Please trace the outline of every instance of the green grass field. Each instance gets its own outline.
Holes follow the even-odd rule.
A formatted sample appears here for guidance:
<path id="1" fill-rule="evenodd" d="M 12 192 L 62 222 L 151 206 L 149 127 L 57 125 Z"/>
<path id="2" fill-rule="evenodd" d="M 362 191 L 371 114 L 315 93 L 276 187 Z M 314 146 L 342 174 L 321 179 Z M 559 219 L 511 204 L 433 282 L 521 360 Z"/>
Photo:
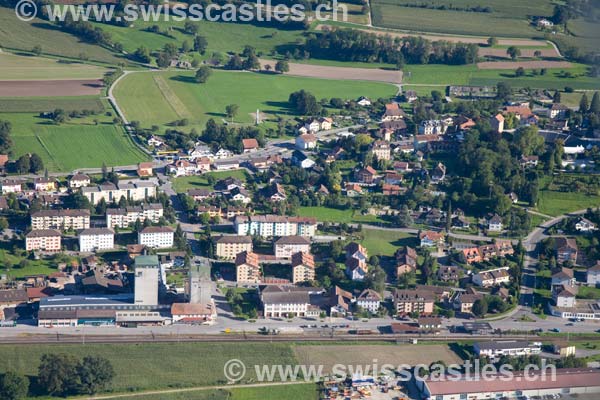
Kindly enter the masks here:
<path id="1" fill-rule="evenodd" d="M 234 170 L 232 171 L 227 171 L 211 172 L 201 175 L 181 177 L 173 178 L 172 183 L 173 189 L 178 193 L 182 193 L 187 192 L 188 189 L 201 188 L 212 188 L 208 182 L 208 176 L 213 176 L 217 181 L 229 177 L 233 177 L 241 180 L 245 182 L 247 178 L 246 171 L 244 170 Z"/>
<path id="2" fill-rule="evenodd" d="M 449 34 L 515 37 L 525 37 L 542 36 L 527 21 L 527 16 L 548 16 L 552 14 L 552 2 L 548 0 L 533 0 L 529 2 L 523 2 L 516 0 L 490 0 L 485 2 L 477 3 L 467 0 L 440 0 L 425 3 L 457 8 L 467 8 L 479 5 L 492 7 L 492 12 L 488 13 L 459 11 L 404 7 L 402 5 L 422 4 L 411 0 L 375 0 L 371 2 L 373 21 L 373 25 L 391 28 L 395 28 L 423 32 L 436 32 Z"/>
<path id="3" fill-rule="evenodd" d="M 552 216 L 556 216 L 575 211 L 585 209 L 589 207 L 598 207 L 600 204 L 600 195 L 589 195 L 585 193 L 577 192 L 559 192 L 542 189 L 539 193 L 538 211 L 544 214 Z"/>
<path id="4" fill-rule="evenodd" d="M 190 127 L 194 126 L 203 127 L 208 118 L 223 119 L 226 105 L 233 103 L 239 104 L 239 112 L 235 119 L 236 122 L 249 123 L 253 121 L 251 113 L 255 113 L 257 109 L 270 115 L 294 115 L 287 102 L 290 93 L 304 89 L 314 94 L 317 99 L 335 97 L 346 99 L 355 98 L 362 95 L 372 98 L 391 97 L 397 92 L 394 86 L 380 83 L 316 79 L 256 73 L 223 71 L 216 70 L 205 84 L 198 84 L 192 81 L 192 72 L 139 73 L 127 75 L 115 89 L 115 95 L 128 119 L 140 121 L 143 126 L 160 125 L 168 124 L 189 114 Z M 186 109 L 180 108 L 182 103 Z"/>
<path id="5" fill-rule="evenodd" d="M 23 267 L 19 266 L 23 259 L 22 257 L 18 257 L 2 249 L 0 252 L 0 274 L 4 274 L 6 273 L 12 278 L 21 278 L 29 275 L 46 274 L 50 274 L 58 270 L 55 268 L 51 267 L 50 262 L 45 260 L 28 260 L 27 265 Z M 9 271 L 6 271 L 8 267 Z"/>
<path id="6" fill-rule="evenodd" d="M 15 17 L 15 12 L 13 8 L 0 7 L 0 42 L 3 48 L 30 51 L 36 45 L 41 46 L 43 54 L 78 59 L 82 53 L 91 60 L 115 65 L 121 62 L 126 62 L 126 58 L 120 57 L 108 50 L 98 46 L 82 42 L 77 37 L 60 31 L 57 27 L 46 21 L 37 18 L 30 22 L 24 22 Z"/>
<path id="7" fill-rule="evenodd" d="M 53 59 L 40 57 L 26 56 L 21 56 L 8 53 L 0 53 L 0 69 L 2 72 L 0 79 L 5 80 L 25 80 L 80 79 L 96 79 L 101 78 L 107 69 L 101 67 L 77 63 L 66 63 Z"/>
<path id="8" fill-rule="evenodd" d="M 130 165 L 147 159 L 146 155 L 137 148 L 122 128 L 113 125 L 111 119 L 101 115 L 89 117 L 85 119 L 73 119 L 67 123 L 56 126 L 47 119 L 40 118 L 37 114 L 25 113 L 1 113 L 0 120 L 9 120 L 12 124 L 13 152 L 13 157 L 18 157 L 23 154 L 35 152 L 41 156 L 46 167 L 51 171 L 71 171 L 78 168 L 99 167 L 104 163 L 108 166 L 123 165 Z M 99 125 L 94 125 L 93 118 L 99 119 Z"/>
<path id="9" fill-rule="evenodd" d="M 259 52 L 267 54 L 274 50 L 285 53 L 286 46 L 292 45 L 302 37 L 303 30 L 278 30 L 274 28 L 259 26 L 249 24 L 202 21 L 198 23 L 199 29 L 198 34 L 205 37 L 208 43 L 207 51 L 205 56 L 209 56 L 214 52 L 227 52 L 231 51 L 240 52 L 247 45 L 251 45 Z M 194 37 L 183 32 L 184 22 L 172 21 L 145 22 L 141 20 L 129 27 L 120 27 L 104 24 L 96 24 L 105 31 L 110 33 L 114 41 L 121 43 L 126 51 L 132 52 L 142 45 L 152 50 L 157 50 L 161 48 L 167 43 L 172 42 L 180 45 L 186 39 L 191 45 Z M 153 25 L 158 25 L 162 31 L 168 32 L 172 37 L 144 30 Z"/>
<path id="10" fill-rule="evenodd" d="M 529 69 L 526 76 L 517 78 L 512 70 L 479 70 L 476 65 L 453 66 L 445 65 L 432 65 L 407 65 L 404 69 L 403 82 L 409 86 L 414 85 L 422 86 L 433 85 L 483 85 L 494 86 L 500 81 L 508 82 L 512 87 L 525 87 L 555 89 L 563 89 L 567 87 L 588 90 L 600 88 L 600 79 L 586 76 L 587 69 L 586 65 L 574 64 L 574 68 L 566 69 L 548 69 L 546 75 L 533 75 Z M 569 71 L 573 77 L 564 77 L 561 71 Z"/>
<path id="11" fill-rule="evenodd" d="M 207 386 L 227 383 L 223 373 L 224 364 L 231 359 L 239 359 L 248 366 L 246 377 L 240 384 L 246 383 L 251 380 L 256 381 L 253 365 L 295 364 L 296 360 L 289 344 L 264 343 L 160 343 L 134 344 L 38 345 L 20 346 L 17 352 L 12 345 L 0 345 L 0 372 L 12 369 L 28 375 L 36 375 L 40 356 L 47 352 L 67 353 L 80 357 L 86 355 L 100 355 L 110 360 L 116 373 L 112 388 L 115 392 L 123 392 L 196 386 Z"/>
<path id="12" fill-rule="evenodd" d="M 392 256 L 399 247 L 407 245 L 416 247 L 417 243 L 415 236 L 407 233 L 384 230 L 363 229 L 364 238 L 361 242 L 367 249 L 369 253 L 369 256 L 376 255 Z"/>

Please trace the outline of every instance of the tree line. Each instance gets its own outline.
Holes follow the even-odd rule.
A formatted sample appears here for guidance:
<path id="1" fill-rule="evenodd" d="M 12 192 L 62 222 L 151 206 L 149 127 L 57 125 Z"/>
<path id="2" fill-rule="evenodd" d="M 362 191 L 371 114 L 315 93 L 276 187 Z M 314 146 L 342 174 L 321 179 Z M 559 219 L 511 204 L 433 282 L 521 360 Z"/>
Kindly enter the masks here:
<path id="1" fill-rule="evenodd" d="M 432 41 L 419 37 L 394 37 L 350 29 L 334 29 L 329 31 L 309 35 L 304 46 L 305 50 L 309 52 L 311 57 L 346 61 L 379 62 L 395 64 L 400 68 L 405 64 L 438 64 L 461 65 L 477 62 L 478 45 L 474 44 L 454 43 L 443 41 Z"/>

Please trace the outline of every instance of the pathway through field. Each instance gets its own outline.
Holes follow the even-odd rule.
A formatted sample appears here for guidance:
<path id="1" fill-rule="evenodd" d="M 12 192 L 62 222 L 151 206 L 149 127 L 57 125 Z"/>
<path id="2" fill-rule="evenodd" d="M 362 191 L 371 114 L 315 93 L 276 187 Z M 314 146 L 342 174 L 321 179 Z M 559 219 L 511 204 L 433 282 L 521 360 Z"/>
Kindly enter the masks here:
<path id="1" fill-rule="evenodd" d="M 171 107 L 180 118 L 192 118 L 193 116 L 191 112 L 187 108 L 168 84 L 164 77 L 158 74 L 154 74 L 153 79 L 165 99 Z"/>

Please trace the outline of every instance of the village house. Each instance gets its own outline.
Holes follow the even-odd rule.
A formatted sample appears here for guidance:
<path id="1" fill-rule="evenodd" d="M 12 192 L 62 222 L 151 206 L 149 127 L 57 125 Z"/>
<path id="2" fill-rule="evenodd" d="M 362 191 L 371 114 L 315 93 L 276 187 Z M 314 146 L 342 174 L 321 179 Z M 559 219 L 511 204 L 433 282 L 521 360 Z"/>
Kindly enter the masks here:
<path id="1" fill-rule="evenodd" d="M 469 248 L 466 248 L 462 250 L 461 255 L 461 259 L 465 262 L 469 264 L 482 262 L 483 260 L 478 247 L 473 247 Z"/>
<path id="2" fill-rule="evenodd" d="M 419 232 L 419 238 L 421 247 L 443 247 L 445 241 L 444 232 L 424 231 Z"/>
<path id="3" fill-rule="evenodd" d="M 382 187 L 382 194 L 385 196 L 393 196 L 398 195 L 404 192 L 406 190 L 399 186 L 400 185 L 383 184 Z"/>
<path id="4" fill-rule="evenodd" d="M 104 228 L 91 228 L 82 230 L 79 234 L 79 252 L 93 252 L 101 250 L 109 250 L 114 248 L 114 232 L 112 229 Z"/>
<path id="5" fill-rule="evenodd" d="M 234 153 L 230 150 L 223 148 L 219 148 L 219 150 L 215 153 L 214 154 L 214 158 L 218 160 L 220 159 L 224 159 L 233 157 L 234 155 Z"/>
<path id="6" fill-rule="evenodd" d="M 396 264 L 396 278 L 397 278 L 406 273 L 412 272 L 416 271 L 417 265 L 417 255 L 416 250 L 406 245 L 405 247 L 397 250 L 395 254 Z"/>
<path id="7" fill-rule="evenodd" d="M 158 137 L 153 135 L 148 138 L 147 143 L 149 147 L 159 148 L 165 145 L 164 141 Z"/>
<path id="8" fill-rule="evenodd" d="M 317 139 L 316 135 L 308 133 L 307 134 L 303 134 L 296 137 L 295 141 L 295 145 L 297 149 L 302 150 L 307 150 L 316 148 L 317 143 Z"/>
<path id="9" fill-rule="evenodd" d="M 497 133 L 502 133 L 504 130 L 504 125 L 505 119 L 503 115 L 499 113 L 490 119 L 490 124 L 493 131 Z"/>
<path id="10" fill-rule="evenodd" d="M 258 141 L 254 138 L 249 138 L 245 139 L 242 139 L 243 151 L 245 153 L 253 152 L 258 150 L 259 149 L 259 145 Z"/>
<path id="11" fill-rule="evenodd" d="M 142 162 L 138 164 L 137 173 L 139 177 L 148 177 L 153 176 L 153 166 L 152 162 Z"/>
<path id="12" fill-rule="evenodd" d="M 21 193 L 23 190 L 23 185 L 27 183 L 26 182 L 22 180 L 16 179 L 6 179 L 2 181 L 1 180 L 0 186 L 1 184 L 1 190 L 2 194 L 15 193 Z"/>
<path id="13" fill-rule="evenodd" d="M 91 180 L 89 176 L 85 174 L 81 174 L 77 173 L 72 176 L 68 179 L 68 182 L 69 188 L 74 189 L 88 186 L 91 182 Z"/>
<path id="14" fill-rule="evenodd" d="M 52 229 L 43 229 L 41 230 L 34 230 L 28 233 L 25 240 L 26 246 L 25 246 L 27 251 L 32 251 L 39 250 L 49 252 L 57 252 L 61 250 L 61 234 L 59 231 Z"/>
<path id="15" fill-rule="evenodd" d="M 213 322 L 217 316 L 217 310 L 213 299 L 209 303 L 205 304 L 201 303 L 173 303 L 171 306 L 171 313 L 173 324 L 179 324 L 183 323 L 188 324 L 201 324 Z"/>
<path id="16" fill-rule="evenodd" d="M 285 201 L 287 197 L 284 187 L 278 183 L 273 183 L 265 188 L 263 192 L 265 197 L 272 202 L 276 202 Z"/>
<path id="17" fill-rule="evenodd" d="M 319 117 L 320 130 L 328 130 L 332 129 L 333 123 L 333 119 L 332 119 L 328 117 L 321 117 L 320 119 Z"/>
<path id="18" fill-rule="evenodd" d="M 431 176 L 431 180 L 436 183 L 442 182 L 445 179 L 446 175 L 446 166 L 440 162 L 437 165 L 433 170 Z"/>
<path id="19" fill-rule="evenodd" d="M 483 271 L 473 274 L 472 278 L 472 282 L 477 285 L 483 287 L 490 287 L 499 285 L 510 282 L 510 275 L 507 267 L 502 267 L 504 268 L 500 268 Z"/>
<path id="20" fill-rule="evenodd" d="M 479 293 L 459 293 L 454 299 L 453 306 L 455 309 L 457 311 L 464 314 L 471 314 L 473 305 L 477 300 L 481 300 L 485 297 Z"/>
<path id="21" fill-rule="evenodd" d="M 362 96 L 356 100 L 356 102 L 357 104 L 363 107 L 369 106 L 372 104 L 371 100 L 366 97 Z"/>
<path id="22" fill-rule="evenodd" d="M 578 251 L 578 247 L 576 242 L 574 238 L 559 237 L 555 237 L 555 247 L 557 263 L 560 265 L 564 264 L 565 262 L 576 263 Z"/>
<path id="23" fill-rule="evenodd" d="M 211 198 L 215 197 L 215 195 L 211 190 L 207 189 L 190 189 L 187 191 L 187 195 L 191 197 L 196 201 L 202 201 Z"/>
<path id="24" fill-rule="evenodd" d="M 367 249 L 361 245 L 355 242 L 351 242 L 345 247 L 346 255 L 346 274 L 351 280 L 362 281 L 365 277 L 368 271 L 368 267 L 367 263 L 368 257 Z"/>
<path id="25" fill-rule="evenodd" d="M 276 258 L 280 258 L 287 259 L 291 258 L 293 254 L 301 252 L 306 253 L 310 253 L 310 240 L 305 237 L 301 236 L 291 235 L 293 236 L 284 236 L 278 239 L 274 243 L 274 253 Z"/>
<path id="26" fill-rule="evenodd" d="M 454 281 L 458 281 L 463 274 L 463 270 L 457 266 L 439 266 L 438 270 L 436 274 L 438 280 L 445 282 Z"/>
<path id="27" fill-rule="evenodd" d="M 241 202 L 242 204 L 246 205 L 252 202 L 252 197 L 249 191 L 243 188 L 236 187 L 229 192 L 226 196 L 229 200 L 237 202 Z M 280 201 L 278 200 L 274 200 L 272 195 L 271 197 L 271 201 Z M 286 192 L 283 192 L 284 197 Z"/>
<path id="28" fill-rule="evenodd" d="M 345 317 L 351 314 L 352 310 L 351 310 L 354 300 L 354 296 L 349 292 L 344 290 L 337 286 L 330 288 L 329 296 L 330 298 L 328 304 L 330 308 L 329 313 L 330 317 Z"/>
<path id="29" fill-rule="evenodd" d="M 575 288 L 571 286 L 560 285 L 552 287 L 552 299 L 555 306 L 559 308 L 571 308 L 575 307 L 576 303 L 576 293 L 574 292 Z"/>
<path id="30" fill-rule="evenodd" d="M 39 177 L 34 179 L 34 187 L 35 191 L 43 191 L 45 192 L 56 191 L 58 186 L 57 187 L 57 182 L 55 179 L 43 177 Z"/>
<path id="31" fill-rule="evenodd" d="M 574 273 L 573 269 L 569 268 L 562 267 L 552 273 L 551 280 L 551 287 L 560 286 L 564 286 L 571 287 L 575 286 L 576 281 L 574 277 Z"/>
<path id="32" fill-rule="evenodd" d="M 362 195 L 363 191 L 361 186 L 359 184 L 353 183 L 346 183 L 344 187 L 344 191 L 346 196 L 349 197 L 356 197 Z"/>
<path id="33" fill-rule="evenodd" d="M 548 114 L 551 119 L 564 119 L 569 108 L 566 106 L 562 104 L 558 103 L 553 103 L 549 110 Z"/>
<path id="34" fill-rule="evenodd" d="M 194 148 L 188 151 L 189 158 L 192 160 L 195 160 L 199 158 L 207 158 L 210 160 L 214 159 L 215 157 L 211 149 L 208 145 L 204 144 L 198 142 L 198 143 L 195 144 Z"/>
<path id="35" fill-rule="evenodd" d="M 392 120 L 381 122 L 379 126 L 380 128 L 380 135 L 386 138 L 383 140 L 391 141 L 393 134 L 402 134 L 406 133 L 407 125 L 404 119 L 398 119 L 396 120 Z M 390 136 L 385 136 L 388 135 Z"/>
<path id="36" fill-rule="evenodd" d="M 174 243 L 174 232 L 173 228 L 166 226 L 148 226 L 140 231 L 138 234 L 138 244 L 143 245 L 149 248 L 169 248 L 173 247 Z"/>
<path id="37" fill-rule="evenodd" d="M 313 167 L 316 163 L 304 153 L 301 151 L 295 150 L 292 154 L 292 163 L 297 166 L 304 169 L 309 169 Z"/>
<path id="38" fill-rule="evenodd" d="M 304 134 L 305 133 L 315 133 L 319 131 L 321 127 L 321 125 L 317 119 L 312 119 L 308 121 L 307 121 L 302 128 L 298 131 Z"/>
<path id="39" fill-rule="evenodd" d="M 524 155 L 520 158 L 519 163 L 522 168 L 535 167 L 538 165 L 539 161 L 539 157 L 535 155 L 527 156 Z"/>
<path id="40" fill-rule="evenodd" d="M 371 289 L 365 289 L 356 299 L 356 305 L 362 309 L 367 311 L 373 314 L 377 313 L 381 305 L 382 297 L 379 293 Z"/>
<path id="41" fill-rule="evenodd" d="M 376 176 L 377 178 L 377 171 L 370 166 L 367 166 L 363 168 L 356 171 L 355 176 L 357 181 L 361 183 L 368 184 L 373 184 L 375 181 Z"/>
<path id="42" fill-rule="evenodd" d="M 220 207 L 214 206 L 200 205 L 196 207 L 196 215 L 200 217 L 201 216 L 205 214 L 209 216 L 208 217 L 212 218 L 216 218 L 216 217 L 220 218 L 222 215 L 222 211 Z"/>
<path id="43" fill-rule="evenodd" d="M 388 142 L 381 140 L 377 140 L 379 141 L 374 141 L 371 147 L 371 152 L 377 160 L 391 160 L 391 150 L 390 146 Z"/>
<path id="44" fill-rule="evenodd" d="M 227 171 L 240 169 L 240 162 L 236 160 L 223 160 L 221 161 L 215 161 L 212 165 L 213 168 L 217 171 Z"/>
<path id="45" fill-rule="evenodd" d="M 31 214 L 31 224 L 32 230 L 46 229 L 65 230 L 73 230 L 86 229 L 90 227 L 90 211 L 86 209 L 64 209 L 60 210 L 41 210 Z"/>
<path id="46" fill-rule="evenodd" d="M 420 135 L 442 135 L 446 133 L 448 127 L 443 121 L 439 120 L 426 120 L 419 123 L 418 131 Z"/>
<path id="47" fill-rule="evenodd" d="M 292 274 L 292 280 L 293 284 L 296 284 L 304 282 L 309 282 L 315 280 L 315 264 L 313 256 L 308 252 L 301 251 L 296 253 L 292 254 L 291 258 Z"/>
<path id="48" fill-rule="evenodd" d="M 589 268 L 586 272 L 586 281 L 587 285 L 592 286 L 598 286 L 600 283 L 600 261 L 597 261 L 595 266 Z"/>
<path id="49" fill-rule="evenodd" d="M 583 217 L 578 217 L 577 221 L 575 224 L 575 229 L 579 232 L 591 232 L 596 230 L 596 225 L 589 220 Z"/>
<path id="50" fill-rule="evenodd" d="M 420 315 L 429 315 L 433 313 L 435 298 L 432 292 L 420 290 L 401 290 L 395 289 L 393 296 L 393 300 L 395 312 L 397 315 L 402 316 L 413 313 L 417 313 Z"/>
<path id="51" fill-rule="evenodd" d="M 389 103 L 385 105 L 385 111 L 381 119 L 382 122 L 403 119 L 406 115 L 406 114 L 400 107 L 398 103 Z"/>
<path id="52" fill-rule="evenodd" d="M 494 214 L 490 216 L 489 216 L 487 220 L 487 230 L 491 232 L 501 232 L 503 229 L 503 224 L 502 219 L 498 214 Z"/>
<path id="53" fill-rule="evenodd" d="M 259 256 L 255 253 L 251 251 L 243 251 L 237 254 L 235 259 L 236 273 L 236 282 L 243 284 L 257 284 L 260 282 L 262 273 L 259 263 Z"/>

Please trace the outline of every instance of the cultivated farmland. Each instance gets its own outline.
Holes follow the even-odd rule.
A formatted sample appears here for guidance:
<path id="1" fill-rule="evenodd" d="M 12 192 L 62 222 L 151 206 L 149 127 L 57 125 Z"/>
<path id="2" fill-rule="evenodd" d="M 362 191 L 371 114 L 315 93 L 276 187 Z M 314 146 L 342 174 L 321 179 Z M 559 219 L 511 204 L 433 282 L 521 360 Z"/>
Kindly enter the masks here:
<path id="1" fill-rule="evenodd" d="M 78 63 L 60 62 L 54 59 L 30 56 L 21 56 L 8 53 L 0 53 L 0 69 L 2 73 L 0 80 L 50 80 L 73 79 L 96 79 L 101 78 L 107 69 L 101 67 Z"/>
<path id="2" fill-rule="evenodd" d="M 179 105 L 183 104 L 193 116 L 189 121 L 191 126 L 203 128 L 207 118 L 224 119 L 226 104 L 237 103 L 240 108 L 235 122 L 248 123 L 252 121 L 251 114 L 258 110 L 269 115 L 282 115 L 295 116 L 294 111 L 289 108 L 288 98 L 290 93 L 302 89 L 309 91 L 319 99 L 333 96 L 348 99 L 353 99 L 363 95 L 371 98 L 392 97 L 397 89 L 391 85 L 380 83 L 317 79 L 248 72 L 220 71 L 216 70 L 205 84 L 194 83 L 192 72 L 173 72 L 159 73 L 162 78 L 160 88 L 153 77 L 158 73 L 136 73 L 128 75 L 120 81 L 114 92 L 118 102 L 129 120 L 139 120 L 145 128 L 154 125 L 165 125 L 181 118 Z"/>
<path id="3" fill-rule="evenodd" d="M 12 81 L 0 81 L 0 97 L 22 97 L 49 96 L 53 95 L 60 96 L 82 96 L 99 95 L 104 85 L 101 80 L 62 80 L 28 81 L 20 81 L 14 80 Z"/>
<path id="4" fill-rule="evenodd" d="M 374 25 L 390 28 L 395 28 L 421 32 L 425 31 L 451 34 L 514 37 L 532 37 L 540 35 L 527 20 L 528 16 L 548 16 L 552 14 L 552 2 L 548 0 L 534 0 L 527 2 L 512 0 L 503 1 L 499 0 L 486 1 L 479 4 L 466 0 L 441 0 L 431 3 L 429 8 L 406 7 L 415 3 L 410 0 L 373 0 L 371 4 Z M 471 12 L 461 11 L 478 5 L 491 8 L 491 12 Z M 432 9 L 433 6 L 443 6 L 447 9 Z M 450 10 L 451 6 L 456 10 Z"/>

